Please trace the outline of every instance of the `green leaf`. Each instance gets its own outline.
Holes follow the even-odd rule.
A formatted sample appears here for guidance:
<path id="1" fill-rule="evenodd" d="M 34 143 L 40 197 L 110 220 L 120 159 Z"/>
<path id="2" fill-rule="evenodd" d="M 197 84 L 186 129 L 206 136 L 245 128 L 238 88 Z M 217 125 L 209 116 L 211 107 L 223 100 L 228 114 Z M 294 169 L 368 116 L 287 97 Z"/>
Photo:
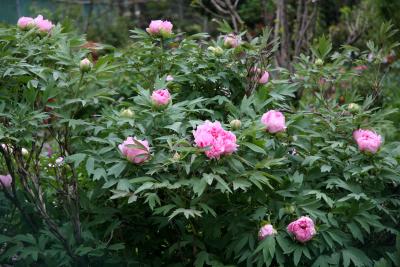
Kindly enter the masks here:
<path id="1" fill-rule="evenodd" d="M 254 144 L 246 142 L 242 143 L 242 145 L 244 145 L 251 149 L 253 151 L 257 153 L 263 154 L 266 155 L 266 153 L 264 149 Z"/>

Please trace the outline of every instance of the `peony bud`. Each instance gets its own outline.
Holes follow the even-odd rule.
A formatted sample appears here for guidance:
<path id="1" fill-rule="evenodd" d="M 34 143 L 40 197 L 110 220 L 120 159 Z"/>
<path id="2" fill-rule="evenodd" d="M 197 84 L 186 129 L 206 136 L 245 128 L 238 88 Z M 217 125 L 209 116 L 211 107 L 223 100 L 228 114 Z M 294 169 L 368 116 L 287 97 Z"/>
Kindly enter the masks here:
<path id="1" fill-rule="evenodd" d="M 212 52 L 215 56 L 220 56 L 222 55 L 224 51 L 221 47 L 217 46 L 215 47 L 211 46 L 207 48 L 209 49 L 208 50 Z"/>
<path id="2" fill-rule="evenodd" d="M 240 45 L 241 41 L 240 36 L 238 36 L 234 34 L 230 34 L 226 36 L 225 35 L 224 42 L 224 46 L 230 48 L 234 48 Z"/>
<path id="3" fill-rule="evenodd" d="M 325 62 L 321 59 L 319 58 L 315 60 L 315 65 L 320 66 L 322 66 L 324 63 Z"/>
<path id="4" fill-rule="evenodd" d="M 360 111 L 361 109 L 360 105 L 359 105 L 355 103 L 351 103 L 348 105 L 348 109 L 351 113 L 355 113 Z"/>
<path id="5" fill-rule="evenodd" d="M 166 89 L 160 89 L 154 91 L 151 96 L 151 99 L 154 105 L 158 107 L 162 107 L 167 105 L 169 104 L 171 100 L 171 96 L 168 90 Z"/>
<path id="6" fill-rule="evenodd" d="M 120 115 L 122 117 L 129 118 L 133 118 L 135 114 L 134 111 L 133 111 L 129 108 L 121 110 Z"/>
<path id="7" fill-rule="evenodd" d="M 181 156 L 177 151 L 173 156 L 173 160 L 178 161 L 180 160 Z"/>
<path id="8" fill-rule="evenodd" d="M 2 185 L 7 188 L 11 186 L 12 182 L 12 178 L 10 174 L 6 174 L 8 175 L 0 175 L 0 187 L 1 189 Z"/>
<path id="9" fill-rule="evenodd" d="M 29 155 L 29 151 L 25 148 L 22 148 L 21 151 L 22 155 L 25 156 Z"/>
<path id="10" fill-rule="evenodd" d="M 231 121 L 230 124 L 231 128 L 235 130 L 240 129 L 241 127 L 241 121 L 237 119 L 235 119 Z"/>
<path id="11" fill-rule="evenodd" d="M 85 58 L 84 59 L 80 61 L 80 70 L 83 72 L 87 72 L 91 70 L 92 66 L 92 64 L 89 59 Z"/>
<path id="12" fill-rule="evenodd" d="M 259 240 L 262 240 L 269 236 L 275 235 L 277 232 L 273 227 L 271 224 L 265 224 L 259 231 L 258 236 Z"/>
<path id="13" fill-rule="evenodd" d="M 174 77 L 171 75 L 167 75 L 166 77 L 166 81 L 168 81 L 169 82 L 174 80 Z"/>

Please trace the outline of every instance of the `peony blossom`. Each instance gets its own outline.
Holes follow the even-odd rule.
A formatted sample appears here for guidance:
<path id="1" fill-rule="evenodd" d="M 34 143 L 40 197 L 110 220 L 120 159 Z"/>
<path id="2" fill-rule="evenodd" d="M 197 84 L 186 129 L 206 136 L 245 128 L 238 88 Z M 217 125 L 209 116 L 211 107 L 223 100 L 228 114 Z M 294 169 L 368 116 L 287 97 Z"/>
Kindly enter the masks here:
<path id="1" fill-rule="evenodd" d="M 174 79 L 175 78 L 171 75 L 167 75 L 166 77 L 166 81 L 173 81 Z"/>
<path id="2" fill-rule="evenodd" d="M 153 102 L 156 106 L 164 106 L 168 104 L 171 100 L 171 96 L 168 90 L 166 89 L 161 89 L 154 91 L 151 96 L 151 98 Z"/>
<path id="3" fill-rule="evenodd" d="M 261 122 L 266 126 L 266 130 L 271 133 L 276 133 L 285 131 L 286 128 L 285 123 L 285 118 L 283 114 L 281 112 L 273 110 L 271 110 L 262 115 Z"/>
<path id="4" fill-rule="evenodd" d="M 12 182 L 12 178 L 10 174 L 6 174 L 8 175 L 0 175 L 0 189 L 3 185 L 7 188 L 11 186 Z"/>
<path id="5" fill-rule="evenodd" d="M 21 29 L 28 29 L 35 25 L 34 19 L 30 17 L 21 17 L 18 19 L 17 26 Z"/>
<path id="6" fill-rule="evenodd" d="M 149 158 L 150 154 L 150 150 L 149 145 L 147 140 L 139 140 L 134 137 L 127 137 L 127 139 L 121 144 L 118 147 L 122 154 L 131 162 L 137 164 L 139 164 L 145 161 Z"/>
<path id="7" fill-rule="evenodd" d="M 250 71 L 252 76 L 252 80 L 255 81 L 256 81 L 261 84 L 266 84 L 269 80 L 269 73 L 266 71 L 261 70 L 260 68 L 254 67 L 250 69 Z"/>
<path id="8" fill-rule="evenodd" d="M 273 227 L 271 224 L 265 224 L 259 231 L 258 236 L 259 240 L 263 240 L 264 239 L 268 236 L 270 236 L 276 234 L 277 232 Z"/>
<path id="9" fill-rule="evenodd" d="M 372 153 L 376 153 L 381 145 L 382 141 L 382 139 L 380 135 L 370 130 L 359 129 L 353 132 L 353 137 L 355 140 L 357 144 L 360 151 L 367 151 Z"/>
<path id="10" fill-rule="evenodd" d="M 152 20 L 148 28 L 146 28 L 146 30 L 150 35 L 166 37 L 169 37 L 172 33 L 173 24 L 169 21 L 165 20 L 166 21 L 158 20 Z"/>
<path id="11" fill-rule="evenodd" d="M 240 36 L 235 35 L 235 34 L 232 33 L 225 36 L 224 41 L 224 46 L 231 48 L 234 48 L 240 45 L 241 40 Z"/>
<path id="12" fill-rule="evenodd" d="M 38 15 L 34 20 L 34 22 L 35 26 L 40 30 L 38 31 L 45 32 L 50 32 L 54 25 L 51 21 L 47 20 L 44 19 L 42 15 Z"/>
<path id="13" fill-rule="evenodd" d="M 62 166 L 64 163 L 64 158 L 62 157 L 58 157 L 55 161 L 56 166 Z"/>
<path id="14" fill-rule="evenodd" d="M 224 130 L 219 122 L 217 121 L 213 123 L 209 121 L 205 121 L 201 126 L 200 124 L 193 133 L 195 140 L 194 140 L 197 147 L 202 148 L 208 148 L 205 152 L 206 156 L 211 159 L 215 158 L 219 159 L 221 155 L 228 155 L 232 153 L 237 150 L 236 137 L 232 132 Z"/>
<path id="15" fill-rule="evenodd" d="M 296 240 L 303 243 L 308 241 L 312 239 L 316 232 L 313 220 L 307 216 L 303 216 L 298 219 L 297 220 L 292 222 L 287 226 L 287 230 L 288 232 L 293 234 Z"/>

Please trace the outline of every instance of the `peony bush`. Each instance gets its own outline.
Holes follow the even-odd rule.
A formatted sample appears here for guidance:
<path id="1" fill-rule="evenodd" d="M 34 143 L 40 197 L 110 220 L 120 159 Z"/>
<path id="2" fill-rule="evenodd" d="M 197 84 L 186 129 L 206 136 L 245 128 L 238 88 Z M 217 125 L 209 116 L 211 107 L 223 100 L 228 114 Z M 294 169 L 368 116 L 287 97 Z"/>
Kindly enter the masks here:
<path id="1" fill-rule="evenodd" d="M 274 66 L 272 58 L 277 46 L 266 29 L 263 35 L 247 42 L 229 28 L 214 41 L 206 33 L 189 36 L 172 32 L 173 25 L 170 21 L 153 20 L 146 30 L 134 29 L 132 46 L 94 60 L 84 48 L 84 40 L 47 20 L 44 24 L 53 25 L 44 32 L 29 18 L 21 18 L 16 27 L 1 28 L 0 101 L 0 195 L 1 203 L 0 262 L 20 266 L 226 266 L 395 266 L 400 262 L 399 231 L 399 143 L 385 138 L 385 131 L 393 125 L 386 118 L 393 110 L 383 109 L 372 95 L 359 94 L 349 86 L 365 77 L 355 72 L 347 55 L 350 48 L 333 53 L 329 41 L 323 38 L 317 42 L 309 55 L 303 55 L 292 72 Z"/>

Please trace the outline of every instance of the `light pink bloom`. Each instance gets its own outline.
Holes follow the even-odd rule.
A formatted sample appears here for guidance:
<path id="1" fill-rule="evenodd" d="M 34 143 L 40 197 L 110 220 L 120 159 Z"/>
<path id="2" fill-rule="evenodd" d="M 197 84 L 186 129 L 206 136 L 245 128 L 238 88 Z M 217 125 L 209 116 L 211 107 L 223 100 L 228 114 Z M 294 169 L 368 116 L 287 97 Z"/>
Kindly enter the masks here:
<path id="1" fill-rule="evenodd" d="M 59 157 L 55 160 L 56 166 L 60 166 L 63 165 L 64 161 L 64 158 L 63 157 Z"/>
<path id="2" fill-rule="evenodd" d="M 172 75 L 167 75 L 166 80 L 167 81 L 173 81 L 174 79 Z"/>
<path id="3" fill-rule="evenodd" d="M 297 220 L 292 222 L 287 226 L 287 230 L 288 232 L 293 234 L 296 240 L 303 243 L 308 241 L 312 239 L 316 232 L 313 220 L 306 216 L 303 216 L 298 219 Z"/>
<path id="4" fill-rule="evenodd" d="M 34 24 L 34 19 L 30 17 L 21 17 L 18 19 L 17 26 L 21 29 L 26 29 L 32 26 L 34 26 L 35 22 Z"/>
<path id="5" fill-rule="evenodd" d="M 51 30 L 54 26 L 52 22 L 48 20 L 45 20 L 42 15 L 38 15 L 34 20 L 35 26 L 42 32 L 50 32 Z"/>
<path id="6" fill-rule="evenodd" d="M 209 121 L 207 121 L 198 127 L 193 133 L 195 140 L 194 140 L 197 147 L 202 148 L 208 148 L 205 152 L 206 156 L 210 158 L 220 158 L 221 155 L 228 155 L 232 153 L 237 150 L 236 137 L 232 132 L 224 130 L 219 122 L 217 121 L 213 123 Z"/>
<path id="7" fill-rule="evenodd" d="M 376 153 L 381 145 L 382 141 L 382 137 L 378 134 L 369 130 L 359 129 L 353 132 L 353 137 L 355 140 L 358 146 L 360 151 L 367 151 L 372 153 Z"/>
<path id="8" fill-rule="evenodd" d="M 166 37 L 167 36 L 171 35 L 172 33 L 173 24 L 169 21 L 165 20 L 166 21 L 158 20 L 152 20 L 148 28 L 146 28 L 146 31 L 151 35 L 157 35 L 157 36 L 161 35 Z"/>
<path id="9" fill-rule="evenodd" d="M 252 67 L 250 71 L 253 77 L 252 78 L 253 81 L 256 81 L 261 84 L 266 84 L 269 80 L 269 73 L 267 71 L 263 71 L 259 68 L 255 67 Z"/>
<path id="10" fill-rule="evenodd" d="M 283 114 L 281 112 L 273 110 L 271 110 L 262 115 L 261 122 L 265 125 L 268 132 L 273 133 L 281 132 L 285 131 L 286 128 L 285 123 L 285 118 Z"/>
<path id="11" fill-rule="evenodd" d="M 154 91 L 151 96 L 151 98 L 154 104 L 158 106 L 163 106 L 168 104 L 171 100 L 171 96 L 168 90 L 166 89 L 161 89 Z"/>
<path id="12" fill-rule="evenodd" d="M 232 33 L 225 36 L 224 41 L 224 45 L 227 47 L 233 48 L 238 47 L 241 41 L 240 37 Z"/>
<path id="13" fill-rule="evenodd" d="M 131 162 L 136 164 L 140 164 L 148 159 L 150 154 L 150 150 L 149 145 L 147 140 L 139 140 L 134 137 L 127 137 L 127 139 L 121 144 L 118 147 L 122 154 Z"/>
<path id="14" fill-rule="evenodd" d="M 258 236 L 259 240 L 263 240 L 264 239 L 268 236 L 270 236 L 276 234 L 277 232 L 273 227 L 271 224 L 265 224 L 259 231 Z"/>
<path id="15" fill-rule="evenodd" d="M 3 184 L 6 188 L 11 186 L 12 182 L 12 178 L 10 174 L 6 174 L 8 175 L 0 175 L 0 188 L 1 188 Z"/>

